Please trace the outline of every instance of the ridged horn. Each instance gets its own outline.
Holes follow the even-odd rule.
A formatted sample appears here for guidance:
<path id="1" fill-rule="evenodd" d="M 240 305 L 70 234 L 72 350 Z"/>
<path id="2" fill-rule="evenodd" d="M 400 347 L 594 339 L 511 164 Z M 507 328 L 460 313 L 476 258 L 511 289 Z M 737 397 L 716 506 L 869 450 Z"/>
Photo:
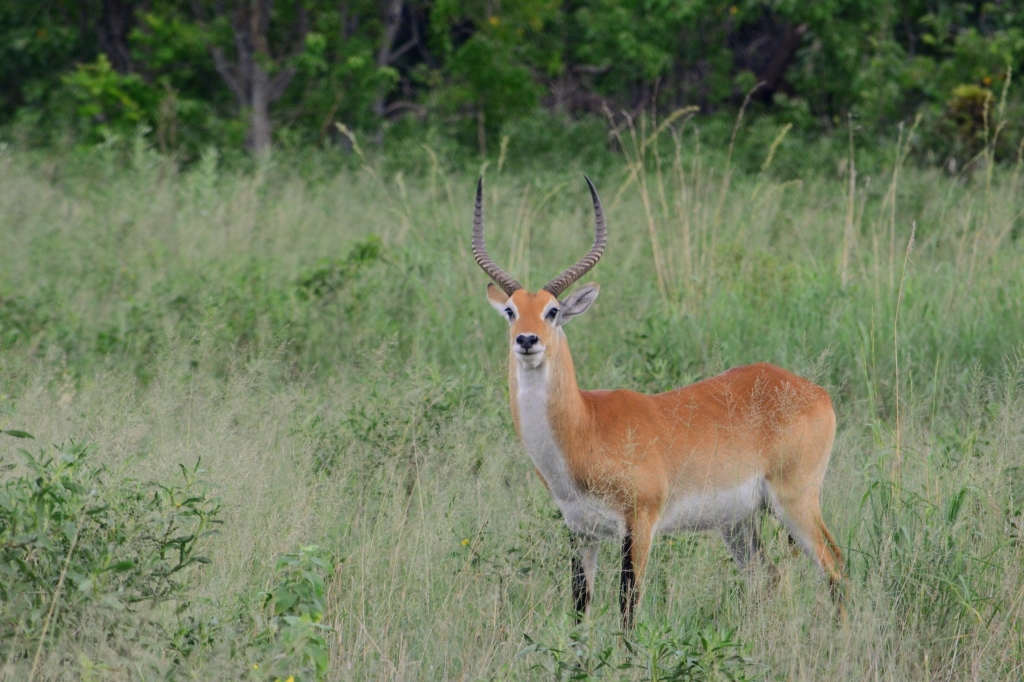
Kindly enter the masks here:
<path id="1" fill-rule="evenodd" d="M 607 239 L 606 224 L 600 200 L 596 189 L 589 177 L 584 176 L 589 187 L 593 200 L 595 215 L 595 238 L 594 243 L 589 253 L 542 288 L 557 297 L 570 286 L 577 281 L 597 264 L 601 257 L 605 248 Z"/>
<path id="2" fill-rule="evenodd" d="M 478 182 L 473 226 L 472 247 L 473 254 L 477 263 L 507 295 L 511 296 L 516 290 L 523 289 L 522 285 L 505 272 L 491 259 L 486 250 L 483 229 L 483 185 L 481 176 Z"/>

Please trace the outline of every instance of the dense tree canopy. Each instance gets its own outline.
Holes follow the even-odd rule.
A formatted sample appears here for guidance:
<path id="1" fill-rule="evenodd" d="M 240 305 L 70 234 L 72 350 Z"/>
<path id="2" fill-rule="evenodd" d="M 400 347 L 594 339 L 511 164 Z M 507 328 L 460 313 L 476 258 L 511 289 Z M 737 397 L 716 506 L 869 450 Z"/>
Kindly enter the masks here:
<path id="1" fill-rule="evenodd" d="M 867 127 L 890 126 L 921 111 L 935 141 L 969 149 L 999 103 L 1008 77 L 1024 68 L 1024 5 L 1016 1 L 888 0 L 343 0 L 331 3 L 314 0 L 8 0 L 0 5 L 0 128 L 33 145 L 66 138 L 87 143 L 132 133 L 144 125 L 159 148 L 189 155 L 208 143 L 260 150 L 275 142 L 291 145 L 320 142 L 337 135 L 336 121 L 380 139 L 395 126 L 436 128 L 484 152 L 508 123 L 546 111 L 573 118 L 614 116 L 695 105 L 707 112 L 734 110 L 753 87 L 756 106 L 808 131 L 828 130 L 853 113 Z M 1010 111 L 1019 99 L 1010 88 Z"/>

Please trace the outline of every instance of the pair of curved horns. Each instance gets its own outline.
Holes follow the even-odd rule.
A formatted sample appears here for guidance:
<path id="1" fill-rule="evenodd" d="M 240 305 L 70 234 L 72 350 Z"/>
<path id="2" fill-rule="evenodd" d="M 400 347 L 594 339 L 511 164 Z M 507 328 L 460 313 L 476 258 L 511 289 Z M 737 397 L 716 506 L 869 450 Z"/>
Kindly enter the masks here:
<path id="1" fill-rule="evenodd" d="M 600 259 L 606 246 L 607 236 L 606 225 L 602 207 L 597 191 L 590 179 L 584 175 L 593 200 L 595 215 L 595 241 L 589 253 L 542 288 L 557 297 L 596 265 Z M 523 286 L 503 270 L 491 259 L 486 250 L 483 232 L 483 182 L 481 177 L 478 182 L 473 226 L 472 247 L 473 254 L 478 265 L 510 296 Z"/>

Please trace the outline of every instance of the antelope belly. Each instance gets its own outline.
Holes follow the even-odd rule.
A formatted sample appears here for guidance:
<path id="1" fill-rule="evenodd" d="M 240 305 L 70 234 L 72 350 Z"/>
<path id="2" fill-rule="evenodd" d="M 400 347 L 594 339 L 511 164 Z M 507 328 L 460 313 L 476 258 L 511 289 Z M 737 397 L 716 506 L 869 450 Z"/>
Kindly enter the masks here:
<path id="1" fill-rule="evenodd" d="M 613 539 L 621 538 L 625 531 L 625 523 L 621 514 L 598 498 L 581 494 L 570 500 L 556 499 L 556 503 L 562 513 L 566 523 L 571 531 L 593 537 L 604 539 Z"/>
<path id="2" fill-rule="evenodd" d="M 659 526 L 659 533 L 670 533 L 684 531 L 718 529 L 731 526 L 750 516 L 763 505 L 763 479 L 755 477 L 733 487 L 721 489 L 706 488 L 701 491 L 687 491 L 671 498 L 665 508 Z"/>

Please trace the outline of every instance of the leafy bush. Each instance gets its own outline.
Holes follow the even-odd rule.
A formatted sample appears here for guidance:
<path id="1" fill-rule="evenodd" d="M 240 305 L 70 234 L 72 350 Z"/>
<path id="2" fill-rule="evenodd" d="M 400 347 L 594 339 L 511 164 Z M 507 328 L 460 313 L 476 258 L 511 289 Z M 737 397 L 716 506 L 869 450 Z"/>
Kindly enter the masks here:
<path id="1" fill-rule="evenodd" d="M 92 462 L 93 446 L 73 442 L 34 454 L 21 449 L 26 472 L 7 481 L 0 490 L 0 600 L 6 605 L 0 616 L 1 644 L 8 657 L 18 658 L 46 632 L 53 634 L 75 626 L 86 613 L 108 613 L 114 622 L 122 612 L 183 597 L 196 566 L 210 562 L 203 552 L 219 523 L 220 504 L 200 478 L 199 462 L 192 468 L 181 467 L 182 482 L 169 485 L 111 476 L 107 469 Z"/>
<path id="2" fill-rule="evenodd" d="M 26 297 L 6 297 L 0 296 L 0 344 L 7 348 L 32 339 L 35 335 L 45 331 L 49 321 L 44 308 L 39 301 L 33 301 Z"/>
<path id="3" fill-rule="evenodd" d="M 113 69 L 107 56 L 101 53 L 93 64 L 78 65 L 73 72 L 64 77 L 63 83 L 75 105 L 75 111 L 80 128 L 86 141 L 97 142 L 116 136 L 128 136 L 148 118 L 149 111 L 154 105 L 153 99 L 154 93 L 137 74 L 120 74 Z"/>
<path id="4" fill-rule="evenodd" d="M 297 295 L 304 300 L 321 298 L 334 293 L 345 287 L 349 282 L 361 269 L 382 259 L 383 248 L 379 237 L 372 235 L 365 240 L 354 245 L 349 254 L 343 259 L 325 259 L 299 277 Z"/>
<path id="5" fill-rule="evenodd" d="M 258 630 L 253 642 L 257 649 L 256 656 L 261 662 L 253 664 L 255 669 L 280 679 L 322 679 L 327 672 L 328 648 L 324 636 L 334 630 L 321 622 L 327 608 L 324 577 L 333 574 L 332 566 L 321 557 L 317 546 L 305 546 L 298 553 L 283 555 L 275 564 L 276 586 L 261 595 L 268 612 L 266 621 Z"/>
<path id="6" fill-rule="evenodd" d="M 678 634 L 668 627 L 658 629 L 640 627 L 635 643 L 627 641 L 628 648 L 652 680 L 663 680 L 667 682 L 700 682 L 706 680 L 719 680 L 725 682 L 741 682 L 754 679 L 758 668 L 746 653 L 746 647 L 736 636 L 735 630 L 706 628 L 691 632 Z"/>
<path id="7" fill-rule="evenodd" d="M 622 636 L 622 648 L 610 643 L 616 638 L 616 633 L 605 632 L 588 623 L 571 629 L 555 644 L 541 643 L 526 635 L 527 645 L 517 654 L 517 658 L 526 657 L 540 658 L 530 667 L 559 680 L 590 680 L 608 676 L 616 680 L 613 670 L 630 671 L 631 679 L 671 682 L 702 682 L 706 681 L 739 682 L 763 678 L 763 667 L 756 664 L 746 653 L 747 648 L 736 636 L 735 630 L 704 628 L 688 632 L 678 632 L 666 625 L 655 627 L 640 623 L 634 636 Z"/>

